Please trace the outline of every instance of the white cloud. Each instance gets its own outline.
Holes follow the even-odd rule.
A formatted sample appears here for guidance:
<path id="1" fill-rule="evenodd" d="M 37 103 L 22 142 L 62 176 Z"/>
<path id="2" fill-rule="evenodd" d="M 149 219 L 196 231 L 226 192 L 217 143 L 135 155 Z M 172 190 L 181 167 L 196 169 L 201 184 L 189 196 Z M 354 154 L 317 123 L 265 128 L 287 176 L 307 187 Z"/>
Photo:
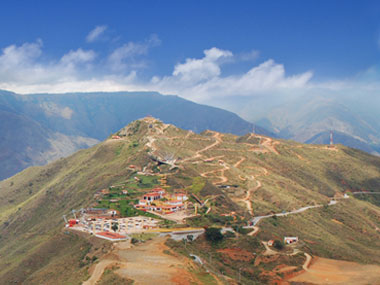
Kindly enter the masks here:
<path id="1" fill-rule="evenodd" d="M 97 53 L 93 50 L 85 50 L 81 48 L 69 51 L 56 60 L 47 60 L 42 50 L 43 45 L 41 40 L 31 43 L 25 43 L 19 46 L 13 45 L 3 48 L 0 53 L 0 89 L 7 89 L 20 93 L 92 91 L 114 91 L 131 90 L 158 91 L 165 94 L 176 94 L 182 97 L 199 102 L 215 103 L 227 97 L 242 96 L 248 97 L 265 96 L 269 98 L 273 94 L 290 94 L 312 90 L 328 90 L 335 92 L 350 90 L 380 90 L 378 82 L 379 73 L 371 70 L 365 73 L 366 82 L 361 78 L 354 80 L 328 81 L 316 83 L 312 81 L 313 72 L 308 71 L 298 74 L 288 75 L 283 65 L 271 59 L 256 64 L 245 72 L 226 75 L 223 71 L 228 68 L 227 64 L 235 64 L 243 59 L 243 53 L 234 54 L 230 51 L 221 49 L 215 47 L 204 50 L 204 55 L 199 58 L 188 58 L 174 65 L 172 73 L 165 76 L 153 76 L 151 80 L 143 80 L 136 72 L 147 63 L 146 58 L 151 48 L 160 44 L 159 38 L 154 35 L 141 42 L 131 42 L 121 45 L 108 54 Z M 253 51 L 248 54 L 246 60 L 256 60 L 257 52 Z"/>
<path id="2" fill-rule="evenodd" d="M 16 45 L 12 45 L 7 47 L 2 50 L 2 54 L 0 57 L 0 63 L 3 67 L 7 65 L 11 67 L 16 66 L 20 64 L 28 64 L 32 61 L 40 56 L 41 54 L 42 41 L 37 39 L 36 43 L 25 43 L 18 47 Z"/>
<path id="3" fill-rule="evenodd" d="M 117 71 L 123 70 L 127 68 L 128 64 L 127 65 L 127 60 L 133 59 L 135 57 L 139 55 L 143 55 L 147 53 L 148 47 L 145 45 L 140 44 L 132 42 L 130 42 L 116 49 L 109 55 L 108 59 L 108 63 L 110 66 L 112 70 Z"/>
<path id="4" fill-rule="evenodd" d="M 161 44 L 161 42 L 157 35 L 151 35 L 148 39 L 141 43 L 135 42 L 130 42 L 123 45 L 117 48 L 109 55 L 107 60 L 110 67 L 112 71 L 116 72 L 128 70 L 132 69 L 141 68 L 145 66 L 145 62 L 141 60 L 137 61 L 136 62 L 136 58 L 142 55 L 146 55 L 149 49 L 153 47 L 157 46 Z"/>
<path id="5" fill-rule="evenodd" d="M 85 66 L 88 68 L 95 58 L 96 57 L 96 53 L 92 50 L 87 50 L 87 51 L 80 48 L 74 51 L 72 50 L 66 54 L 60 59 L 59 63 L 56 68 L 62 68 L 61 72 L 66 71 L 66 73 L 71 72 L 71 73 L 75 73 L 79 67 L 80 66 Z"/>
<path id="6" fill-rule="evenodd" d="M 107 30 L 107 26 L 105 25 L 100 25 L 102 26 L 96 26 L 88 35 L 87 34 L 86 41 L 90 43 L 95 41 L 99 39 L 103 33 Z"/>
<path id="7" fill-rule="evenodd" d="M 220 75 L 221 71 L 218 61 L 223 58 L 233 57 L 233 54 L 229 51 L 222 50 L 215 47 L 204 51 L 205 56 L 201 59 L 187 59 L 185 63 L 175 65 L 175 67 L 172 75 L 182 81 L 186 81 L 188 82 L 195 83 L 203 80 L 207 80 Z"/>
<path id="8" fill-rule="evenodd" d="M 248 52 L 244 52 L 239 55 L 239 59 L 243 61 L 253 61 L 258 59 L 260 54 L 260 52 L 256 50 L 252 50 Z"/>
<path id="9" fill-rule="evenodd" d="M 2 49 L 2 53 L 0 55 L 0 81 L 4 82 L 15 81 L 22 81 L 30 72 L 32 76 L 40 74 L 42 67 L 36 60 L 41 56 L 42 41 L 38 40 L 34 43 L 25 43 L 20 46 L 12 45 Z"/>
<path id="10" fill-rule="evenodd" d="M 72 49 L 70 52 L 66 54 L 61 58 L 61 62 L 64 64 L 68 64 L 79 63 L 88 62 L 94 60 L 95 56 L 96 55 L 94 51 L 90 50 L 86 51 L 80 48 L 74 51 Z"/>
<path id="11" fill-rule="evenodd" d="M 0 55 L 0 88 L 8 88 L 14 91 L 14 87 L 18 90 L 27 89 L 32 85 L 39 86 L 47 83 L 52 84 L 60 83 L 66 81 L 74 81 L 78 79 L 84 69 L 88 70 L 89 64 L 94 60 L 96 55 L 94 51 L 81 49 L 73 50 L 62 56 L 59 60 L 47 61 L 43 59 L 42 48 L 42 41 L 38 40 L 34 43 L 25 43 L 20 46 L 12 45 L 3 49 Z"/>
<path id="12" fill-rule="evenodd" d="M 267 93 L 282 90 L 306 88 L 313 75 L 311 71 L 291 76 L 286 75 L 284 66 L 276 63 L 270 59 L 252 68 L 247 72 L 242 74 L 222 77 L 221 66 L 223 63 L 222 59 L 234 57 L 232 52 L 215 48 L 204 51 L 205 56 L 200 59 L 186 59 L 185 63 L 177 64 L 174 68 L 172 75 L 163 78 L 153 77 L 151 81 L 151 89 L 158 90 L 165 93 L 179 94 L 179 95 L 198 102 L 216 100 L 221 97 L 236 96 L 254 96 L 257 94 Z"/>

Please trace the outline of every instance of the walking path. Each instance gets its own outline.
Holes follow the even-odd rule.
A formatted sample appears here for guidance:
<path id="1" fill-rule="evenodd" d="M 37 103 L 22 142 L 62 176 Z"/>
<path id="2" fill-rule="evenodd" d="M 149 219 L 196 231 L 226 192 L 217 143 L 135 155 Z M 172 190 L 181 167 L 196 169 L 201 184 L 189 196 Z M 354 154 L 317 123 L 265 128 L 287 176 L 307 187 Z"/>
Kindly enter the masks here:
<path id="1" fill-rule="evenodd" d="M 308 206 L 300 208 L 299 209 L 287 212 L 274 214 L 267 215 L 254 217 L 251 221 L 252 226 L 248 226 L 245 228 L 252 228 L 255 226 L 263 219 L 269 218 L 275 216 L 279 217 L 284 216 L 286 216 L 292 214 L 296 214 L 301 213 L 305 211 L 310 209 L 323 207 L 324 206 L 320 204 L 318 205 Z M 328 205 L 329 206 L 331 206 L 337 204 L 337 201 L 335 200 L 331 200 Z"/>
<path id="2" fill-rule="evenodd" d="M 84 285 L 96 285 L 96 284 L 100 279 L 104 272 L 106 268 L 111 268 L 109 267 L 116 266 L 120 267 L 122 266 L 126 266 L 126 263 L 121 263 L 115 260 L 106 260 L 108 259 L 100 261 L 98 264 L 97 263 L 92 274 L 91 275 L 90 279 L 89 279 L 81 284 Z"/>

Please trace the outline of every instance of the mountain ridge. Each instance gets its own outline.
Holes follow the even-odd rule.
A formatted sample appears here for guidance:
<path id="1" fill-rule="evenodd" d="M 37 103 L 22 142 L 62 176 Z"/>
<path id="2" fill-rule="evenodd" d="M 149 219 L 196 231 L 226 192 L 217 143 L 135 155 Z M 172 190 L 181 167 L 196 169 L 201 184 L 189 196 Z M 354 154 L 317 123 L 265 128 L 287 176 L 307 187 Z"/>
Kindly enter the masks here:
<path id="1" fill-rule="evenodd" d="M 207 128 L 219 131 L 243 134 L 252 130 L 254 125 L 245 121 L 233 113 L 216 108 L 198 104 L 173 96 L 161 95 L 155 92 L 76 93 L 56 94 L 38 94 L 20 95 L 6 91 L 0 91 L 0 109 L 2 118 L 1 131 L 3 137 L 2 144 L 3 155 L 7 154 L 8 160 L 2 160 L 2 167 L 0 171 L 0 180 L 8 177 L 29 166 L 36 165 L 42 165 L 60 157 L 66 156 L 81 148 L 92 146 L 134 120 L 147 115 L 154 115 L 169 123 L 174 123 L 186 129 L 191 129 L 196 132 L 200 132 Z M 256 127 L 256 131 L 260 133 L 271 134 L 264 129 Z M 28 132 L 28 139 L 21 134 Z M 16 118 L 15 122 L 10 123 L 11 118 Z M 15 125 L 20 126 L 18 131 Z M 65 147 L 62 141 L 66 141 Z"/>

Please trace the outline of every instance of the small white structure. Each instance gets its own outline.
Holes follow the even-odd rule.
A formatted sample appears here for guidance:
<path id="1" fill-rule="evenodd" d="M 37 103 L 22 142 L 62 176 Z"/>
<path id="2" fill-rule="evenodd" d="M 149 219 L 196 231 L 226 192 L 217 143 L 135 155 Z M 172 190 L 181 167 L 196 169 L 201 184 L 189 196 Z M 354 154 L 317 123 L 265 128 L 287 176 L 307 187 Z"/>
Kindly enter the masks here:
<path id="1" fill-rule="evenodd" d="M 297 238 L 299 237 L 284 237 L 284 243 L 287 244 L 292 244 L 297 243 L 299 239 Z"/>
<path id="2" fill-rule="evenodd" d="M 188 198 L 187 194 L 183 193 L 176 193 L 172 195 L 171 194 L 171 199 L 174 200 L 180 201 L 183 202 L 187 200 L 188 200 Z"/>
<path id="3" fill-rule="evenodd" d="M 118 212 L 116 210 L 110 209 L 107 213 L 112 216 L 114 216 L 118 214 Z"/>

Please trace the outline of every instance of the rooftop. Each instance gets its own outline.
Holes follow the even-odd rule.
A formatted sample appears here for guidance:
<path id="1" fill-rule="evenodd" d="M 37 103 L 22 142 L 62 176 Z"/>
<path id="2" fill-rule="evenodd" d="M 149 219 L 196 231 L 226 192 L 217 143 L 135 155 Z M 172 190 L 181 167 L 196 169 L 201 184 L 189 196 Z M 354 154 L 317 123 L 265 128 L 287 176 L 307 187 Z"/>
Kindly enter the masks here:
<path id="1" fill-rule="evenodd" d="M 98 235 L 96 236 L 101 236 L 106 238 L 109 239 L 116 240 L 125 239 L 128 237 L 126 236 L 115 233 L 109 232 L 101 232 L 96 234 Z"/>

